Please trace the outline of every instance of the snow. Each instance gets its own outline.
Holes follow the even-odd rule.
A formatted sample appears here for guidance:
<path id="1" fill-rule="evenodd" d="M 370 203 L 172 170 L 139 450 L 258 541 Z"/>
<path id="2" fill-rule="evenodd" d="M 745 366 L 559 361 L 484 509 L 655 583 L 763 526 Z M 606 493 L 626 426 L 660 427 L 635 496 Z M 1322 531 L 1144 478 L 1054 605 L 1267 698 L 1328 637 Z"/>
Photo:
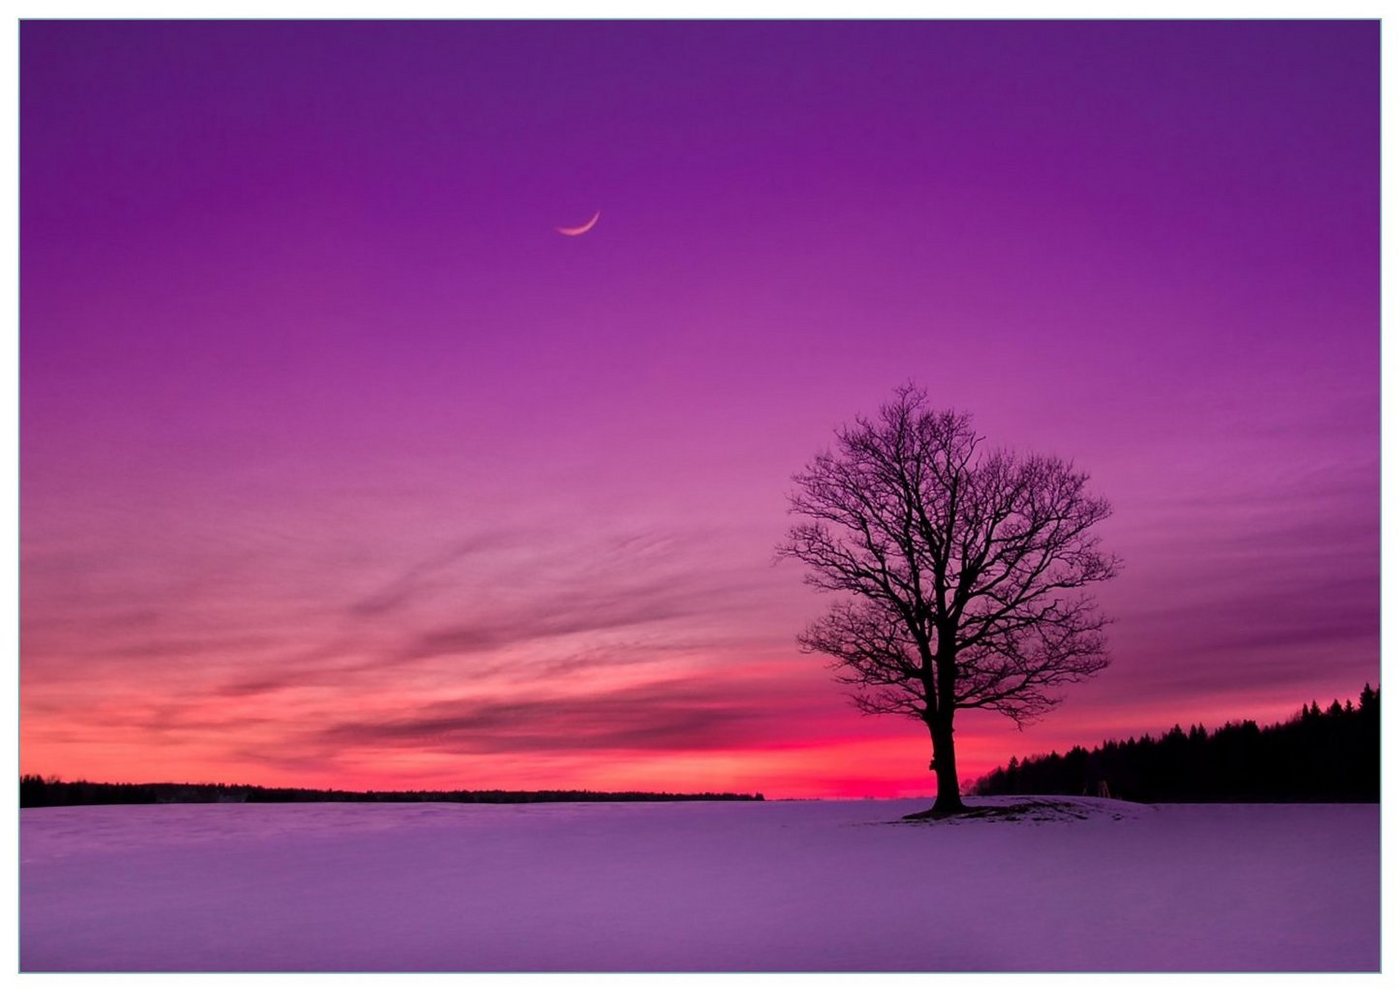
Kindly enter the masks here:
<path id="1" fill-rule="evenodd" d="M 1105 800 L 1077 799 L 1012 819 L 901 823 L 898 818 L 927 804 L 915 801 L 485 805 L 425 804 L 160 805 L 25 809 L 21 816 L 21 969 L 27 971 L 1075 971 L 1377 970 L 1380 950 L 1379 806 L 1373 805 L 1191 805 L 1150 807 Z"/>

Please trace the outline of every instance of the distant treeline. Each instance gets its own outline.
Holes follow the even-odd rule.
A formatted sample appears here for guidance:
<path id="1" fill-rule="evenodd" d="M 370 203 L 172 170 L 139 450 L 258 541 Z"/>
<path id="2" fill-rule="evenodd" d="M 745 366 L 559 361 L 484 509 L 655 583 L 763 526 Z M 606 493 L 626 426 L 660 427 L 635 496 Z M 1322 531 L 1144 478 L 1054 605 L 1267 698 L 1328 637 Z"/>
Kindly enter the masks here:
<path id="1" fill-rule="evenodd" d="M 332 802 L 370 803 L 383 802 L 407 803 L 422 802 L 479 803 L 731 801 L 763 801 L 763 794 L 708 793 L 604 792 L 584 790 L 455 790 L 371 791 L 365 792 L 296 788 L 275 788 L 247 785 L 158 783 L 135 784 L 71 781 L 26 774 L 20 778 L 20 807 L 114 804 L 197 803 L 287 803 Z"/>
<path id="2" fill-rule="evenodd" d="M 1090 751 L 1078 746 L 1063 755 L 1054 752 L 1011 762 L 978 780 L 971 791 L 980 795 L 1029 794 L 1107 795 L 1138 802 L 1289 801 L 1378 802 L 1380 794 L 1380 693 L 1366 684 L 1357 704 L 1334 701 L 1325 711 L 1314 701 L 1289 721 L 1261 728 L 1252 721 L 1229 723 L 1210 733 L 1197 724 L 1184 732 L 1179 724 L 1160 737 L 1107 741 Z"/>

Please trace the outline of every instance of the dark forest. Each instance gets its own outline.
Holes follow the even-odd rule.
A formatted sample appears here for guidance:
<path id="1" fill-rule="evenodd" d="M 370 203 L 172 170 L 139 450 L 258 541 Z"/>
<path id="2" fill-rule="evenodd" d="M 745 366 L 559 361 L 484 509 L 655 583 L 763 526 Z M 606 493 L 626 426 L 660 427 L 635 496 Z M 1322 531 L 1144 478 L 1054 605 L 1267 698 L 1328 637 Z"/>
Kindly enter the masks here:
<path id="1" fill-rule="evenodd" d="M 1314 700 L 1290 720 L 1261 728 L 1253 721 L 1230 722 L 1209 733 L 1199 724 L 1183 730 L 1179 724 L 1160 736 L 1106 741 L 1091 750 L 1076 746 L 1064 755 L 1055 752 L 1012 761 L 975 782 L 974 795 L 1104 795 L 1137 802 L 1307 802 L 1379 802 L 1380 785 L 1380 690 L 1364 686 L 1357 704 L 1334 701 L 1324 710 Z"/>
<path id="2" fill-rule="evenodd" d="M 319 802 L 371 803 L 382 802 L 405 803 L 422 802 L 483 803 L 722 801 L 762 801 L 763 794 L 705 793 L 605 792 L 582 790 L 475 790 L 353 791 L 298 788 L 272 788 L 248 785 L 160 783 L 95 783 L 27 775 L 20 778 L 20 807 L 126 804 L 187 803 L 296 803 Z"/>

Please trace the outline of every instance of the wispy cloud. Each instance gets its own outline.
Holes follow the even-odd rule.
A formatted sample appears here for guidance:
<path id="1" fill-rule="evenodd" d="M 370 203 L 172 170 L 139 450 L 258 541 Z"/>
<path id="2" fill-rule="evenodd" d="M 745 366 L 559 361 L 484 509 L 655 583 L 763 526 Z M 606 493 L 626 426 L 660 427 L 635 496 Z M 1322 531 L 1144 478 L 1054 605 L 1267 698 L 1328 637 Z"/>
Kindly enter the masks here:
<path id="1" fill-rule="evenodd" d="M 699 676 L 632 685 L 610 691 L 571 696 L 548 693 L 485 700 L 466 698 L 431 704 L 404 718 L 339 722 L 315 734 L 316 744 L 358 748 L 385 748 L 471 753 L 606 751 L 664 751 L 724 749 L 783 739 L 785 730 L 805 706 L 785 682 Z"/>
<path id="2" fill-rule="evenodd" d="M 399 574 L 369 594 L 349 605 L 348 611 L 352 616 L 374 618 L 397 610 L 424 596 L 444 591 L 451 587 L 451 577 L 446 574 L 452 567 L 477 554 L 510 546 L 521 537 L 517 532 L 497 531 L 478 534 L 454 542 L 440 552 L 403 567 Z"/>

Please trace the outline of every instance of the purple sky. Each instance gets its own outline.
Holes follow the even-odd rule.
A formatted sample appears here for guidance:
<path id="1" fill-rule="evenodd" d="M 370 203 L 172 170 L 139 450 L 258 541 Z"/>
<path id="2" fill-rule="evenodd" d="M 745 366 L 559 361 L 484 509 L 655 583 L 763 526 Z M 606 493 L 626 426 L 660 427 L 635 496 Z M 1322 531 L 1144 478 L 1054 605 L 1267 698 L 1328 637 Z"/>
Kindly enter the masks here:
<path id="1" fill-rule="evenodd" d="M 960 723 L 960 770 L 972 776 L 1017 754 L 1191 722 L 1280 718 L 1307 699 L 1352 695 L 1379 676 L 1379 31 L 1375 23 L 920 23 L 916 24 L 26 23 L 21 28 L 22 763 L 24 771 L 108 779 L 206 779 L 345 786 L 740 788 L 780 795 L 911 794 L 931 787 L 922 727 L 858 715 L 793 635 L 823 608 L 793 563 L 772 564 L 791 476 L 845 422 L 912 377 L 941 405 L 970 409 L 993 441 L 1074 458 L 1116 508 L 1103 536 L 1127 567 L 1099 596 L 1111 615 L 1114 665 L 1027 732 L 974 713 Z M 573 239 L 554 233 L 602 210 L 596 229 Z"/>

